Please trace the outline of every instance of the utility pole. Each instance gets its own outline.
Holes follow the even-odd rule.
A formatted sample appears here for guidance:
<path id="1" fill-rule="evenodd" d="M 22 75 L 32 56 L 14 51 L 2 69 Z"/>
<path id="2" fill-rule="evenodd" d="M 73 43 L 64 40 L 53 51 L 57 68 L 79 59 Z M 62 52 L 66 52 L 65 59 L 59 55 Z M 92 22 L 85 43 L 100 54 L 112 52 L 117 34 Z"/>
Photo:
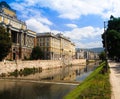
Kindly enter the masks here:
<path id="1" fill-rule="evenodd" d="M 106 22 L 104 20 L 104 34 L 105 46 L 105 67 L 107 72 L 108 70 L 108 63 L 107 58 L 108 60 L 107 49 L 107 41 L 106 28 Z"/>

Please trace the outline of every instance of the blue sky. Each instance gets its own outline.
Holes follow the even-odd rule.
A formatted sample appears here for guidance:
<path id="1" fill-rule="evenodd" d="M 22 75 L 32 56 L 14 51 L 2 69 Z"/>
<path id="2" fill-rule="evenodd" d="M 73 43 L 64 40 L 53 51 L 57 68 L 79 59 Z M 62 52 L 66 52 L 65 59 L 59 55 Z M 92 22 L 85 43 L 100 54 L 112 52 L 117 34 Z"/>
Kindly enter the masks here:
<path id="1" fill-rule="evenodd" d="M 101 35 L 103 32 L 103 22 L 109 20 L 110 15 L 112 15 L 116 17 L 119 17 L 120 15 L 120 9 L 119 4 L 120 6 L 120 1 L 118 0 L 5 0 L 11 7 L 12 8 L 16 10 L 17 15 L 19 19 L 25 21 L 29 29 L 30 29 L 38 33 L 47 32 L 52 32 L 56 34 L 57 33 L 62 33 L 66 36 L 70 37 L 73 43 L 74 42 L 76 46 L 76 47 L 83 48 L 87 48 L 102 47 L 102 42 Z"/>

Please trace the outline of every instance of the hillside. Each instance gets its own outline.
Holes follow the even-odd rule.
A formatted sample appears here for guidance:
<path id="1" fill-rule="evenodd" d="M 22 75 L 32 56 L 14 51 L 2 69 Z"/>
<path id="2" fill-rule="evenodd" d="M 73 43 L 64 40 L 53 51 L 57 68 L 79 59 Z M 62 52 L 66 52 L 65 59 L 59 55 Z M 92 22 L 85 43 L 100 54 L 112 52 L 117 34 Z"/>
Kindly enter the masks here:
<path id="1" fill-rule="evenodd" d="M 88 49 L 94 52 L 99 53 L 105 50 L 103 49 L 105 48 L 99 47 L 101 48 L 94 48 Z"/>
<path id="2" fill-rule="evenodd" d="M 85 48 L 87 49 L 83 48 L 76 48 L 76 50 L 81 50 L 81 49 L 85 51 L 90 51 L 94 52 L 99 53 L 105 50 L 103 49 L 105 48 L 100 47 L 98 48 L 91 48 L 89 49 Z"/>

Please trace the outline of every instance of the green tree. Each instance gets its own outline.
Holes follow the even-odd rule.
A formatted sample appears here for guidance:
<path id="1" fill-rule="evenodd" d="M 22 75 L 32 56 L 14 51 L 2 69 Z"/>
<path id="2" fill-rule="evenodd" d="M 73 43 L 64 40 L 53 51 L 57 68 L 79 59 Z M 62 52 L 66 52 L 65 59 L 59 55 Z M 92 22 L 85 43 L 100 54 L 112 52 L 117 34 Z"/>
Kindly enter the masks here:
<path id="1" fill-rule="evenodd" d="M 37 47 L 34 47 L 30 56 L 31 61 L 32 60 L 43 59 L 44 58 L 44 54 L 41 50 L 39 46 L 35 46 Z"/>
<path id="2" fill-rule="evenodd" d="M 0 26 L 0 61 L 2 61 L 2 59 L 3 59 L 7 56 L 10 51 L 11 45 L 11 41 L 9 35 L 9 33 L 4 30 L 6 29 L 2 26 Z"/>
<path id="3" fill-rule="evenodd" d="M 103 62 L 106 58 L 105 53 L 104 51 L 99 54 L 99 60 L 100 58 Z"/>
<path id="4" fill-rule="evenodd" d="M 119 58 L 120 58 L 120 18 L 116 18 L 113 16 L 111 16 L 109 21 L 108 22 L 108 26 L 106 30 L 103 34 L 102 37 L 103 41 L 103 45 L 105 48 L 105 40 L 106 38 L 107 52 L 108 56 L 111 58 L 116 58 L 114 57 Z"/>

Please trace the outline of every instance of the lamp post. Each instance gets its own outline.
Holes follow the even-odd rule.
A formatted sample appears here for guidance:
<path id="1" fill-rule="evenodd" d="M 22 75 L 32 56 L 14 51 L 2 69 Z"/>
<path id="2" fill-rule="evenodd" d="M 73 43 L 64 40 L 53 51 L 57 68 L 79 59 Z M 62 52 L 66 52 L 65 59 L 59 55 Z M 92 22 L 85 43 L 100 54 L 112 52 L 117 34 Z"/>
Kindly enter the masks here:
<path id="1" fill-rule="evenodd" d="M 105 68 L 107 72 L 108 70 L 108 63 L 107 58 L 108 60 L 107 51 L 107 41 L 106 28 L 106 21 L 104 21 L 104 34 L 105 46 Z"/>

